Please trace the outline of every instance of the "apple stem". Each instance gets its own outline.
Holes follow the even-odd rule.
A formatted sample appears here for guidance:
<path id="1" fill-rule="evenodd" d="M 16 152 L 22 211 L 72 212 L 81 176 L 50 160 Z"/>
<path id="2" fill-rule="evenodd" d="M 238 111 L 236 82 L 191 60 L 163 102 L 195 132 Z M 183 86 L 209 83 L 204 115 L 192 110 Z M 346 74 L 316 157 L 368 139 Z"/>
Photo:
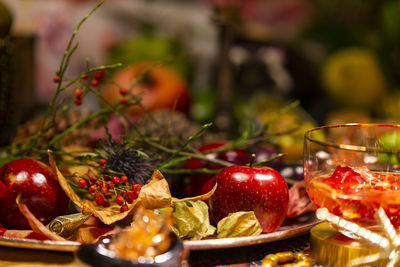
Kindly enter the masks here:
<path id="1" fill-rule="evenodd" d="M 250 157 L 250 159 L 249 166 L 252 167 L 255 159 L 256 155 L 255 153 L 252 153 Z"/>

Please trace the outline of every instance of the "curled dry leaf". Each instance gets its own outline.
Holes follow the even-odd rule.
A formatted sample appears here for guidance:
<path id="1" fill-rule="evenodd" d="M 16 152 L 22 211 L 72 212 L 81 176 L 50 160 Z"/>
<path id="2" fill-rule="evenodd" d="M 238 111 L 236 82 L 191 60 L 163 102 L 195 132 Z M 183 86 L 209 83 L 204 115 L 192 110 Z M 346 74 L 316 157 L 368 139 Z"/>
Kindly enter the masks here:
<path id="1" fill-rule="evenodd" d="M 214 187 L 208 192 L 204 194 L 192 197 L 189 197 L 181 199 L 176 198 L 172 198 L 172 202 L 174 203 L 175 202 L 194 201 L 200 200 L 204 201 L 208 199 L 213 195 L 217 188 L 217 183 L 215 183 Z"/>
<path id="2" fill-rule="evenodd" d="M 4 237 L 17 238 L 26 238 L 34 231 L 30 230 L 6 230 L 3 235 Z"/>
<path id="3" fill-rule="evenodd" d="M 38 233 L 31 230 L 6 230 L 3 235 L 4 237 L 13 238 L 24 238 L 28 239 L 45 240 L 52 240 L 46 236 L 42 233 Z"/>
<path id="4" fill-rule="evenodd" d="M 43 234 L 51 240 L 58 241 L 65 241 L 67 240 L 63 238 L 52 232 L 44 225 L 33 215 L 25 204 L 20 203 L 20 194 L 16 199 L 17 205 L 22 215 L 27 219 L 29 224 L 34 232 Z"/>
<path id="5" fill-rule="evenodd" d="M 254 211 L 250 211 L 246 212 L 242 211 L 240 212 L 230 213 L 229 215 L 218 222 L 217 228 L 217 232 L 218 238 L 234 237 L 249 236 L 258 235 L 262 233 L 262 229 L 254 213 Z"/>
<path id="6" fill-rule="evenodd" d="M 297 216 L 316 209 L 314 205 L 310 200 L 304 188 L 305 183 L 306 182 L 302 181 L 293 185 L 289 190 L 289 200 L 288 209 L 286 217 L 289 218 Z"/>
<path id="7" fill-rule="evenodd" d="M 74 204 L 78 206 L 79 208 L 83 209 L 84 206 L 82 205 L 80 197 L 77 195 L 69 185 L 67 181 L 60 171 L 58 169 L 55 162 L 51 151 L 48 151 L 49 159 L 50 166 L 55 174 L 57 175 L 58 181 L 60 185 L 66 194 Z"/>
<path id="8" fill-rule="evenodd" d="M 145 184 L 141 189 L 138 198 L 134 203 L 136 205 L 140 203 L 143 206 L 148 209 L 153 209 L 169 207 L 171 204 L 172 199 L 168 183 L 159 170 L 155 170 L 147 184 Z"/>
<path id="9" fill-rule="evenodd" d="M 163 208 L 169 206 L 172 198 L 170 193 L 168 184 L 162 174 L 157 170 L 155 170 L 148 183 L 142 187 L 137 200 L 131 204 L 127 204 L 129 209 L 121 214 L 120 207 L 114 200 L 109 201 L 113 204 L 106 208 L 101 206 L 96 205 L 93 201 L 81 199 L 69 185 L 66 179 L 57 167 L 51 152 L 49 150 L 49 159 L 51 167 L 56 174 L 60 185 L 71 201 L 81 209 L 84 214 L 90 213 L 101 220 L 105 224 L 109 225 L 121 220 L 131 213 L 139 204 L 150 209 Z"/>

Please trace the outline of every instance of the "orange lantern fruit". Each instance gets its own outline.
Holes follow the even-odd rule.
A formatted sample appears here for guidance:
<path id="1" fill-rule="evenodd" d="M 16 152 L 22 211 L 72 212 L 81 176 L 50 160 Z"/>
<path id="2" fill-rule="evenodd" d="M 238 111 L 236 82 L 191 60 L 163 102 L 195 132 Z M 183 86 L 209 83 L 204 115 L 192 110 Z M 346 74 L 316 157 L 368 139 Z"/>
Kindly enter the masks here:
<path id="1" fill-rule="evenodd" d="M 130 95 L 138 95 L 141 99 L 141 104 L 147 111 L 151 111 L 163 109 L 172 109 L 184 112 L 188 112 L 189 106 L 189 98 L 187 85 L 183 78 L 173 69 L 165 65 L 154 66 L 153 62 L 142 62 L 132 64 L 127 67 L 116 72 L 112 77 L 112 81 L 103 89 L 102 94 L 105 99 L 111 103 L 122 98 L 121 94 L 121 90 L 127 93 L 127 98 Z M 130 115 L 141 115 L 146 111 L 139 105 L 133 105 L 126 108 L 125 112 Z"/>

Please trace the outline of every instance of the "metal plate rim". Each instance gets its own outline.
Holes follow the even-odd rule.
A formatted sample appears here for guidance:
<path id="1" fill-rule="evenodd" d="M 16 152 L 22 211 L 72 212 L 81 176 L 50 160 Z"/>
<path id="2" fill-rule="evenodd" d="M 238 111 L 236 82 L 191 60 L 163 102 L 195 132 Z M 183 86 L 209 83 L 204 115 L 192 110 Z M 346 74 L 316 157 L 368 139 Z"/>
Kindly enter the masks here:
<path id="1" fill-rule="evenodd" d="M 279 228 L 277 231 L 271 233 L 256 235 L 258 236 L 235 237 L 227 238 L 199 240 L 189 241 L 191 240 L 184 241 L 184 247 L 189 250 L 198 250 L 219 249 L 239 247 L 258 244 L 271 242 L 285 239 L 297 236 L 303 234 L 307 232 L 314 226 L 322 222 L 316 218 L 314 212 L 305 216 L 312 216 L 311 221 L 303 224 L 295 225 L 293 227 L 287 226 Z"/>
<path id="2" fill-rule="evenodd" d="M 315 218 L 315 214 L 313 212 L 305 215 L 310 220 L 309 221 L 290 226 L 283 226 L 274 232 L 266 234 L 261 234 L 256 236 L 236 237 L 215 239 L 195 240 L 194 241 L 188 240 L 184 240 L 183 243 L 186 250 L 199 250 L 216 249 L 231 248 L 251 245 L 276 241 L 296 236 L 305 233 L 320 222 L 319 220 Z M 75 252 L 81 244 L 80 242 L 70 241 L 60 241 L 40 240 L 21 238 L 15 238 L 0 236 L 0 245 L 4 246 L 20 248 L 44 250 L 71 252 Z"/>

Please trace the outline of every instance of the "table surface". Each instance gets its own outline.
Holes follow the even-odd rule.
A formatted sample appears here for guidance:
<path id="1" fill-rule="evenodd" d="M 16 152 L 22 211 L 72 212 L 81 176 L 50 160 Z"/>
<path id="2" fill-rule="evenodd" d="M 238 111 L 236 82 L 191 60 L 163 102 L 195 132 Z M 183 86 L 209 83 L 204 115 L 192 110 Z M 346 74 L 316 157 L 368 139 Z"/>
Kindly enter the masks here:
<path id="1" fill-rule="evenodd" d="M 258 266 L 257 262 L 259 262 L 266 254 L 284 251 L 303 251 L 309 249 L 309 234 L 298 236 L 298 237 L 271 242 L 247 246 L 224 249 L 190 251 L 187 259 L 190 267 L 202 267 L 234 264 L 237 266 Z M 73 252 L 62 252 L 42 250 L 26 249 L 0 246 L 0 266 L 30 266 L 34 267 L 41 266 L 47 267 L 54 266 L 62 266 L 75 267 L 80 266 Z M 249 264 L 238 265 L 242 263 L 247 263 Z"/>

